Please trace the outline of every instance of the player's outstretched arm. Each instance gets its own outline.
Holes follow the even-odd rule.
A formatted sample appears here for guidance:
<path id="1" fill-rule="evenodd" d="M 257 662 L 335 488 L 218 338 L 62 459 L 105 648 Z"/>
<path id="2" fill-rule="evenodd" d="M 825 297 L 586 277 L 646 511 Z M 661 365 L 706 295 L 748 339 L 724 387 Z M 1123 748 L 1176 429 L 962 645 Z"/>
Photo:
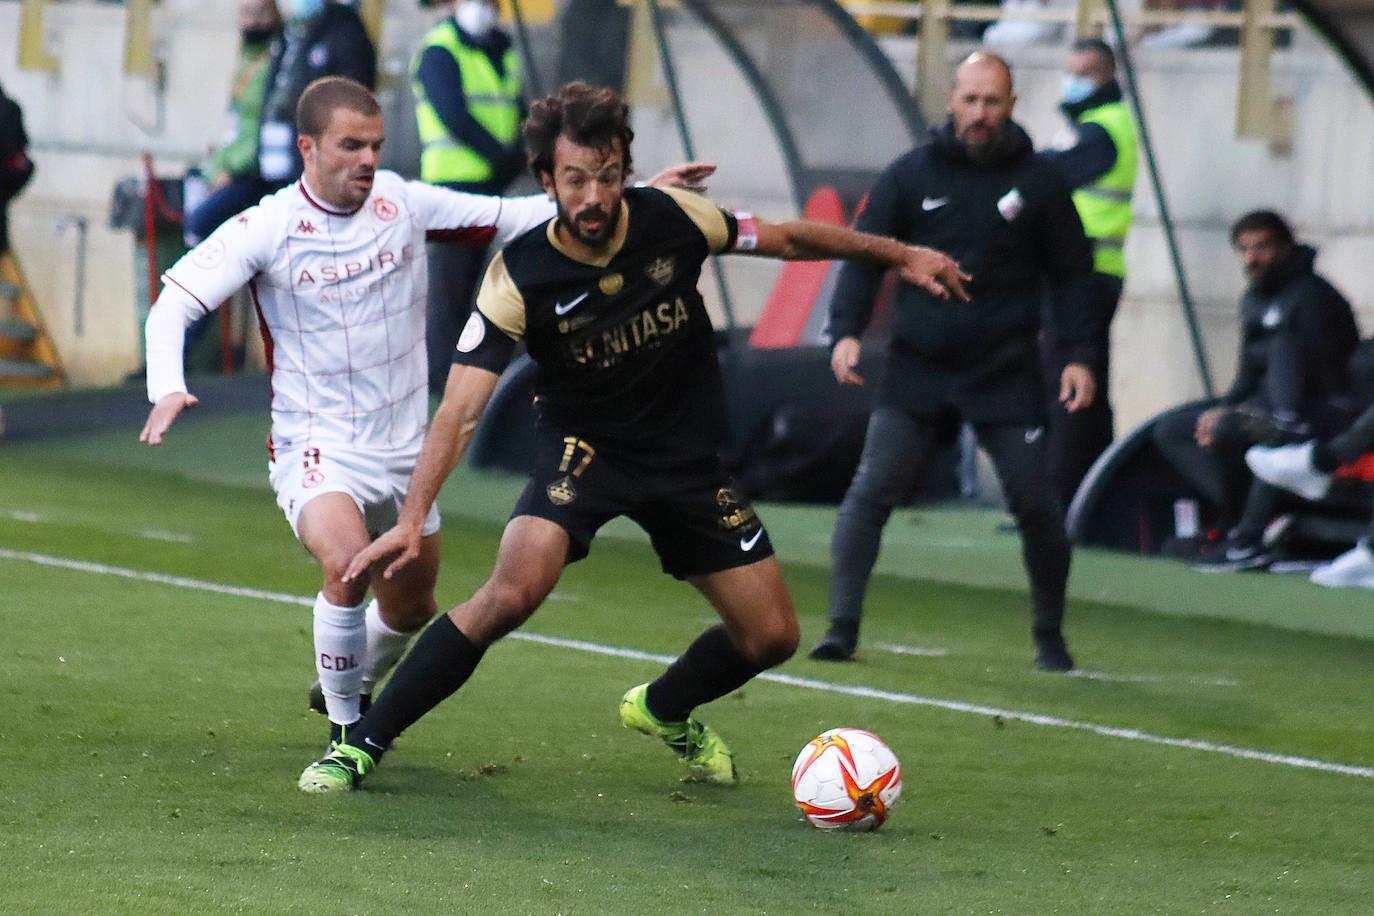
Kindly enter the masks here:
<path id="1" fill-rule="evenodd" d="M 385 557 L 398 554 L 382 573 L 387 580 L 418 555 L 424 521 L 444 482 L 459 462 L 476 429 L 494 390 L 499 377 L 496 373 L 476 367 L 455 364 L 450 371 L 444 394 L 432 420 L 419 456 L 397 524 L 353 558 L 343 577 L 343 582 L 351 581 L 360 575 L 373 563 Z"/>
<path id="2" fill-rule="evenodd" d="M 199 400 L 187 392 L 183 368 L 185 329 L 204 312 L 198 301 L 178 286 L 167 284 L 149 313 L 145 323 L 146 373 L 148 397 L 153 405 L 138 440 L 153 446 L 160 445 L 165 434 L 183 410 L 196 406 Z"/>
<path id="3" fill-rule="evenodd" d="M 674 187 L 701 193 L 706 190 L 705 181 L 717 170 L 717 164 L 709 162 L 694 161 L 680 164 L 668 168 L 651 177 L 647 183 L 651 187 L 661 188 Z"/>
<path id="4" fill-rule="evenodd" d="M 904 281 L 920 287 L 940 298 L 956 297 L 966 302 L 970 298 L 964 286 L 972 277 L 961 269 L 957 261 L 942 252 L 922 246 L 912 246 L 895 239 L 805 220 L 794 220 L 777 223 L 758 222 L 758 241 L 752 254 L 792 260 L 814 260 L 838 258 L 870 261 L 897 269 Z"/>

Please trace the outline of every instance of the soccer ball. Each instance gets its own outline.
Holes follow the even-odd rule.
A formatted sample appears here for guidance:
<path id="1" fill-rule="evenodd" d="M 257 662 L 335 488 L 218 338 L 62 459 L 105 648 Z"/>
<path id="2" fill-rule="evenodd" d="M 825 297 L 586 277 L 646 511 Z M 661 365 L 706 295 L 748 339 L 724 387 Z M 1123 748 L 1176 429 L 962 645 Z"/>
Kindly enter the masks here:
<path id="1" fill-rule="evenodd" d="M 854 728 L 835 728 L 818 735 L 802 749 L 793 767 L 791 780 L 794 799 L 811 825 L 823 829 L 873 830 L 884 822 L 901 792 L 902 777 L 899 762 L 887 745 L 873 733 Z"/>

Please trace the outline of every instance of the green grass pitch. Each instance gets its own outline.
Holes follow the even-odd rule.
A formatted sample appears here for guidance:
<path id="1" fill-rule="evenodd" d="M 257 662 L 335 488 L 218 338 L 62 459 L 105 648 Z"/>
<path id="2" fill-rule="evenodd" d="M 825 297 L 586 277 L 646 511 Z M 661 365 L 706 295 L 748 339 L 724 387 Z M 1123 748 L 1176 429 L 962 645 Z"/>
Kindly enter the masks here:
<path id="1" fill-rule="evenodd" d="M 744 782 L 734 790 L 678 783 L 677 763 L 661 745 L 618 726 L 618 696 L 662 667 L 641 655 L 676 655 L 712 618 L 695 591 L 662 575 L 644 539 L 615 524 L 526 627 L 532 636 L 499 643 L 461 693 L 411 729 L 361 791 L 342 797 L 304 796 L 294 778 L 325 744 L 325 723 L 304 709 L 311 668 L 309 607 L 318 575 L 277 511 L 265 480 L 263 416 L 184 422 L 157 451 L 136 444 L 136 431 L 0 446 L 0 722 L 0 913 L 349 913 L 1368 913 L 1374 863 L 1374 596 L 1321 590 L 1297 576 L 1200 576 L 1175 564 L 1083 550 L 1076 555 L 1067 633 L 1087 677 L 1043 675 L 1032 671 L 1027 602 L 1015 538 L 995 533 L 996 513 L 913 509 L 894 516 L 870 596 L 860 663 L 830 666 L 801 657 L 700 713 L 734 745 Z M 874 834 L 836 835 L 808 829 L 790 800 L 787 777 L 795 754 L 816 733 L 842 724 L 876 731 L 904 765 L 905 790 L 888 823 Z M 485 577 L 519 480 L 461 471 L 446 489 L 441 603 L 459 602 Z M 804 649 L 823 629 L 830 509 L 762 506 L 802 615 Z"/>

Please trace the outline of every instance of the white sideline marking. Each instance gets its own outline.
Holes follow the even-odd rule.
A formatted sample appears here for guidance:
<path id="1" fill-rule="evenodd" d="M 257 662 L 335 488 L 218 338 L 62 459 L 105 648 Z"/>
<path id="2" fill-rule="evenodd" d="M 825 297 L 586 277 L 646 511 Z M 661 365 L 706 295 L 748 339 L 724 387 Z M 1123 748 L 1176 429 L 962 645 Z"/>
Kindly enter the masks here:
<path id="1" fill-rule="evenodd" d="M 29 523 L 38 523 L 41 519 L 37 512 L 18 510 L 10 510 L 5 513 L 5 517 L 17 521 Z"/>
<path id="2" fill-rule="evenodd" d="M 897 644 L 888 644 L 884 643 L 874 645 L 875 649 L 889 652 L 894 654 L 915 656 L 934 657 L 944 657 L 950 654 L 949 650 L 944 648 L 936 648 L 905 646 Z"/>
<path id="3" fill-rule="evenodd" d="M 1116 727 L 994 707 L 798 677 L 769 671 L 759 675 L 758 679 L 791 686 L 857 697 L 979 715 L 1038 725 L 1084 731 L 1098 735 L 1164 746 L 1196 750 L 1248 760 L 1374 779 L 1374 767 L 1341 764 L 1297 756 L 1273 753 L 1201 740 L 1173 738 L 1127 728 Z M 220 584 L 199 580 L 0 548 L 0 558 L 211 592 L 306 606 L 313 606 L 314 598 Z M 666 663 L 673 661 L 672 656 L 518 631 L 510 634 L 511 638 L 608 656 Z"/>
<path id="4" fill-rule="evenodd" d="M 196 539 L 193 535 L 160 529 L 145 529 L 135 532 L 142 538 L 186 544 L 194 543 Z"/>
<path id="5" fill-rule="evenodd" d="M 1163 683 L 1179 681 L 1199 686 L 1226 687 L 1240 687 L 1240 681 L 1231 678 L 1213 677 L 1195 675 L 1178 677 L 1165 675 L 1139 674 L 1127 674 L 1075 669 L 1066 673 L 1067 676 L 1096 681 L 1127 683 Z"/>

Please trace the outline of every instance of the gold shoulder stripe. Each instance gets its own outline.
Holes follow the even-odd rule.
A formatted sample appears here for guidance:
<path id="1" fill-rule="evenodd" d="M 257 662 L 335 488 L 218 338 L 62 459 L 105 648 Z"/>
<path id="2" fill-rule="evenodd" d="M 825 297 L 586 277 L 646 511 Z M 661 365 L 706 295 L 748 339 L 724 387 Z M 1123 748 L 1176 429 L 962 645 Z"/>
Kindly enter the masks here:
<path id="1" fill-rule="evenodd" d="M 510 275 L 504 261 L 504 251 L 494 257 L 487 270 L 477 296 L 477 308 L 491 322 L 512 338 L 518 340 L 524 337 L 526 326 L 526 316 L 524 298 Z"/>
<path id="2" fill-rule="evenodd" d="M 676 188 L 662 188 L 697 226 L 706 238 L 710 252 L 719 253 L 724 251 L 729 241 L 729 229 L 724 215 L 720 208 L 704 197 L 692 192 Z"/>

